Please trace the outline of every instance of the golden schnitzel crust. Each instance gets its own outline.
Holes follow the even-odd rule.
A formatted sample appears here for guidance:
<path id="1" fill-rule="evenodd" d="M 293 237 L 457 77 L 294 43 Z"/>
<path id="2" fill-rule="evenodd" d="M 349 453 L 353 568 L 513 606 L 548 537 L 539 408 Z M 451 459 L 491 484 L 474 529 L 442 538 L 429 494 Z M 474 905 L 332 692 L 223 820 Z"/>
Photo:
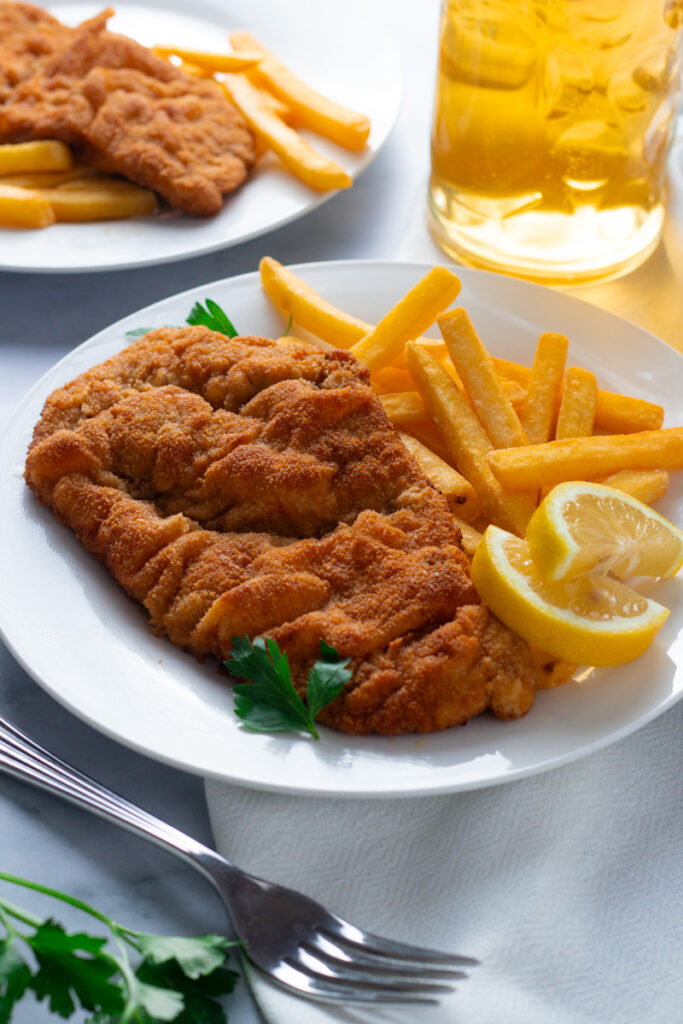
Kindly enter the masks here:
<path id="1" fill-rule="evenodd" d="M 106 11 L 72 30 L 27 4 L 0 3 L 0 69 L 0 95 L 0 141 L 13 142 L 52 137 L 73 146 L 82 159 L 107 172 L 117 174 L 158 192 L 172 205 L 195 215 L 213 215 L 223 207 L 223 196 L 241 185 L 255 159 L 254 139 L 239 111 L 230 103 L 217 83 L 188 75 L 130 38 L 105 31 L 110 11 Z"/>
<path id="2" fill-rule="evenodd" d="M 320 718 L 324 723 L 349 733 L 422 733 L 462 723 L 489 707 L 503 719 L 528 712 L 541 676 L 527 645 L 505 628 L 477 598 L 449 507 L 408 453 L 369 386 L 367 373 L 350 354 L 299 343 L 279 344 L 264 338 L 230 338 L 196 327 L 153 331 L 109 360 L 54 392 L 47 401 L 27 457 L 26 478 L 31 488 L 148 611 L 153 629 L 200 657 L 226 658 L 234 635 L 269 635 L 288 653 L 295 685 L 304 695 L 307 675 L 323 640 L 351 659 L 352 679 Z"/>

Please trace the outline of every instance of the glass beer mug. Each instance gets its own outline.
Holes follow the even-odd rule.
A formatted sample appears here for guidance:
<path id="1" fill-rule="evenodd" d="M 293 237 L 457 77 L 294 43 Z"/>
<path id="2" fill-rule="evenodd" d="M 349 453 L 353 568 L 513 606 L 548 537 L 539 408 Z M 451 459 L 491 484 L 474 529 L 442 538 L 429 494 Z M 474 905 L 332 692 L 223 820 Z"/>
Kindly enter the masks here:
<path id="1" fill-rule="evenodd" d="M 680 92 L 679 47 L 683 17 L 683 0 L 442 0 L 439 59 L 432 138 L 432 169 L 429 198 L 436 238 L 444 249 L 465 262 L 540 280 L 570 283 L 623 273 L 640 263 L 656 247 L 663 226 L 666 159 L 674 129 Z"/>

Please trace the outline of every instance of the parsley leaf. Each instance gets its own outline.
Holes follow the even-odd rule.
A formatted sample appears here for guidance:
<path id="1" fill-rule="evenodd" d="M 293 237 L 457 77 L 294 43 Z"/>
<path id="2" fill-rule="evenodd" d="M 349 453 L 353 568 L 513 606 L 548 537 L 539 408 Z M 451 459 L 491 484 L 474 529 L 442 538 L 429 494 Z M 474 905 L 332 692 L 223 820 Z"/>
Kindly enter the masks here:
<path id="1" fill-rule="evenodd" d="M 235 712 L 248 730 L 263 732 L 271 732 L 295 730 L 309 732 L 316 739 L 320 738 L 314 722 L 321 709 L 335 698 L 351 676 L 351 671 L 347 668 L 350 658 L 342 659 L 333 647 L 321 640 L 321 658 L 314 663 L 307 680 L 307 705 L 294 688 L 287 656 L 272 639 L 257 638 L 253 643 L 246 637 L 232 637 L 232 656 L 225 661 L 225 666 L 232 675 L 249 680 L 248 684 L 238 684 L 235 688 Z"/>
<path id="2" fill-rule="evenodd" d="M 125 332 L 125 337 L 133 339 L 139 338 L 152 331 L 162 329 L 158 327 L 141 327 L 135 328 Z M 176 329 L 177 325 L 165 325 L 163 326 L 172 329 Z"/>
<path id="3" fill-rule="evenodd" d="M 13 1009 L 27 991 L 32 990 L 38 1000 L 46 1000 L 51 1011 L 67 1019 L 79 1009 L 90 1011 L 88 1024 L 155 1024 L 174 1021 L 178 1024 L 225 1024 L 226 1018 L 218 998 L 233 990 L 239 975 L 224 966 L 229 943 L 223 936 L 211 935 L 195 938 L 161 936 L 131 931 L 74 897 L 35 883 L 0 872 L 0 880 L 23 886 L 69 904 L 97 919 L 110 932 L 107 938 L 80 932 L 70 934 L 52 918 L 42 921 L 0 897 L 0 1024 L 10 1024 Z M 137 968 L 132 964 L 129 949 L 138 955 Z M 29 960 L 24 959 L 22 945 L 32 954 Z M 109 939 L 115 942 L 110 950 Z"/>
<path id="4" fill-rule="evenodd" d="M 17 943 L 13 936 L 9 936 L 0 943 L 0 1024 L 8 1024 L 14 1006 L 24 994 L 28 987 L 31 980 L 31 973 L 30 969 L 16 948 Z"/>
<path id="5" fill-rule="evenodd" d="M 350 661 L 348 657 L 342 660 L 336 650 L 321 640 L 321 658 L 315 662 L 309 673 L 307 684 L 307 705 L 314 720 L 321 710 L 337 696 L 352 674 L 347 667 Z"/>
<path id="6" fill-rule="evenodd" d="M 199 937 L 168 937 L 151 934 L 137 933 L 136 938 L 138 947 L 145 960 L 152 964 L 162 964 L 174 959 L 186 976 L 193 979 L 208 975 L 223 965 L 225 961 L 226 940 L 224 936 L 210 935 Z"/>
<path id="7" fill-rule="evenodd" d="M 166 1022 L 176 1020 L 184 1008 L 184 1001 L 180 993 L 159 985 L 146 983 L 140 979 L 140 969 L 136 974 L 136 982 L 131 994 L 134 998 L 128 1002 L 137 1012 L 138 1018 L 147 1024 L 148 1019 L 151 1024 L 160 1021 Z"/>
<path id="8" fill-rule="evenodd" d="M 211 299 L 205 299 L 205 307 L 196 302 L 187 318 L 186 323 L 192 326 L 199 325 L 204 326 L 215 332 L 220 333 L 232 338 L 238 336 L 238 332 L 221 307 Z M 138 327 L 125 332 L 125 338 L 137 339 L 158 328 L 148 327 Z M 291 316 L 287 331 L 291 328 Z M 171 327 L 176 325 L 165 325 Z"/>
<path id="9" fill-rule="evenodd" d="M 120 988 L 110 980 L 117 970 L 116 964 L 99 956 L 107 940 L 82 933 L 70 935 L 59 925 L 50 919 L 39 926 L 30 941 L 39 969 L 32 979 L 30 986 L 39 1000 L 46 998 L 51 1010 L 63 1017 L 69 1017 L 76 1008 L 75 997 L 83 1008 L 111 1013 L 119 1012 L 123 1007 Z"/>
<path id="10" fill-rule="evenodd" d="M 225 335 L 232 338 L 239 334 L 221 307 L 210 299 L 205 299 L 206 309 L 197 301 L 186 320 L 189 325 L 203 325 L 211 330 Z"/>
<path id="11" fill-rule="evenodd" d="M 297 729 L 316 733 L 309 711 L 292 684 L 288 660 L 274 641 L 257 638 L 253 643 L 246 637 L 232 638 L 231 658 L 224 663 L 232 675 L 247 679 L 249 683 L 235 686 L 235 711 L 249 730 L 269 732 Z"/>
<path id="12" fill-rule="evenodd" d="M 215 998 L 230 993 L 234 988 L 239 976 L 233 971 L 222 967 L 212 970 L 209 975 L 194 979 L 186 974 L 176 960 L 172 959 L 160 964 L 155 964 L 145 961 L 136 972 L 138 979 L 149 987 L 153 985 L 160 991 L 173 993 L 182 1000 L 182 1008 L 179 1014 L 173 1018 L 175 1024 L 225 1024 L 225 1013 Z"/>

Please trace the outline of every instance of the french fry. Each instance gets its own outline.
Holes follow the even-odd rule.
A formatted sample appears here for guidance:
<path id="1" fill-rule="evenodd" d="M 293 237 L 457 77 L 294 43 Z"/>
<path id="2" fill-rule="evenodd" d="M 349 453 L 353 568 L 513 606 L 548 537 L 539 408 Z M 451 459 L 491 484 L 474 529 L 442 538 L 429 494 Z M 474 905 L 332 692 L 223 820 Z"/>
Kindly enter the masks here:
<path id="1" fill-rule="evenodd" d="M 215 53 L 198 50 L 175 45 L 155 45 L 152 49 L 154 53 L 161 57 L 167 58 L 174 56 L 211 74 L 227 72 L 238 72 L 253 68 L 262 60 L 262 54 L 256 50 L 250 51 L 243 48 L 240 53 Z"/>
<path id="2" fill-rule="evenodd" d="M 408 368 L 416 383 L 426 407 L 442 432 L 450 460 L 473 486 L 483 512 L 489 520 L 521 536 L 535 507 L 527 495 L 506 494 L 491 472 L 486 457 L 493 452 L 492 446 L 481 424 L 464 397 L 437 359 L 410 342 L 406 347 L 406 360 Z"/>
<path id="3" fill-rule="evenodd" d="M 597 401 L 597 384 L 594 374 L 580 367 L 572 367 L 566 372 L 555 432 L 555 440 L 572 437 L 590 436 L 592 433 Z M 541 491 L 541 498 L 545 497 L 549 489 L 544 487 Z"/>
<path id="4" fill-rule="evenodd" d="M 110 181 L 94 181 L 91 187 L 74 188 L 66 187 L 42 190 L 39 194 L 50 206 L 57 221 L 64 222 L 78 222 L 120 219 L 152 213 L 157 207 L 158 203 L 154 193 L 128 182 Z"/>
<path id="5" fill-rule="evenodd" d="M 370 332 L 352 347 L 351 352 L 373 372 L 392 362 L 407 342 L 420 336 L 434 321 L 437 315 L 450 305 L 460 291 L 461 282 L 448 268 L 437 266 L 429 271 L 380 321 Z"/>
<path id="6" fill-rule="evenodd" d="M 403 392 L 414 390 L 414 383 L 408 371 L 391 366 L 386 366 L 371 376 L 371 381 L 374 388 L 381 394 Z"/>
<path id="7" fill-rule="evenodd" d="M 663 423 L 664 411 L 662 406 L 640 399 L 616 393 L 599 390 L 596 411 L 594 429 L 610 433 L 628 433 L 660 429 Z"/>
<path id="8" fill-rule="evenodd" d="M 450 466 L 449 456 L 443 436 L 437 425 L 427 416 L 422 420 L 418 420 L 405 424 L 401 430 L 418 440 L 425 447 L 436 454 L 445 462 Z"/>
<path id="9" fill-rule="evenodd" d="M 103 173 L 87 165 L 76 165 L 71 168 L 61 171 L 29 172 L 19 173 L 0 177 L 0 184 L 39 190 L 45 188 L 54 188 L 77 180 L 98 178 Z"/>
<path id="10" fill-rule="evenodd" d="M 482 536 L 473 526 L 454 515 L 453 518 L 455 525 L 461 530 L 461 542 L 464 552 L 472 559 Z"/>
<path id="11" fill-rule="evenodd" d="M 531 368 L 518 363 L 494 356 L 492 360 L 499 374 L 503 377 L 518 382 L 526 391 L 531 374 Z"/>
<path id="12" fill-rule="evenodd" d="M 551 440 L 555 424 L 569 340 L 563 335 L 552 332 L 545 332 L 540 336 L 527 388 L 527 401 L 519 408 L 519 418 L 530 443 L 537 444 Z"/>
<path id="13" fill-rule="evenodd" d="M 440 363 L 449 375 L 461 392 L 463 392 L 470 403 L 472 404 L 470 396 L 466 392 L 465 388 L 458 372 L 449 355 L 448 354 L 443 358 L 436 357 Z"/>
<path id="14" fill-rule="evenodd" d="M 370 121 L 367 116 L 350 110 L 331 101 L 314 90 L 300 79 L 251 35 L 245 32 L 236 32 L 229 37 L 235 51 L 257 53 L 260 61 L 256 70 L 258 79 L 266 84 L 267 88 L 292 109 L 299 124 L 351 150 L 358 151 L 365 147 L 370 131 Z"/>
<path id="15" fill-rule="evenodd" d="M 664 409 L 659 405 L 642 399 L 598 389 L 594 429 L 611 433 L 628 433 L 659 429 L 663 424 Z M 531 372 L 531 368 L 494 356 L 494 364 L 501 375 L 518 383 L 527 389 Z"/>
<path id="16" fill-rule="evenodd" d="M 423 422 L 428 419 L 427 410 L 419 392 L 414 391 L 381 395 L 380 400 L 388 417 L 395 425 L 403 427 L 413 423 Z"/>
<path id="17" fill-rule="evenodd" d="M 209 71 L 196 65 L 183 60 L 179 66 L 180 70 L 193 77 L 206 78 L 212 78 L 213 76 Z"/>
<path id="18" fill-rule="evenodd" d="M 515 381 L 501 378 L 501 385 L 504 395 L 513 407 L 519 406 L 526 400 L 527 394 L 525 389 Z"/>
<path id="19" fill-rule="evenodd" d="M 68 147 L 61 142 L 52 140 L 41 140 L 12 144 L 6 144 L 0 145 L 0 175 L 36 171 L 65 170 L 73 166 L 72 156 Z"/>
<path id="20" fill-rule="evenodd" d="M 261 98 L 263 103 L 273 114 L 282 120 L 287 124 L 291 126 L 295 126 L 295 118 L 292 110 L 285 103 L 275 96 L 269 93 L 261 92 Z"/>
<path id="21" fill-rule="evenodd" d="M 437 454 L 410 435 L 399 431 L 401 440 L 429 480 L 447 500 L 453 512 L 466 522 L 471 522 L 479 516 L 479 504 L 471 484 L 456 470 L 442 459 Z"/>
<path id="22" fill-rule="evenodd" d="M 228 74 L 222 79 L 222 84 L 229 98 L 242 114 L 252 131 L 266 143 L 290 172 L 316 190 L 325 191 L 350 187 L 353 180 L 340 165 L 315 150 L 294 130 L 273 113 L 261 91 L 244 75 Z"/>
<path id="23" fill-rule="evenodd" d="M 601 480 L 603 484 L 622 491 L 648 504 L 663 496 L 668 486 L 669 480 L 669 474 L 664 470 L 622 470 Z"/>
<path id="24" fill-rule="evenodd" d="M 466 311 L 460 308 L 437 317 L 437 321 L 451 358 L 476 412 L 492 444 L 497 448 L 512 447 L 527 444 L 528 440 L 514 409 L 506 397 L 499 377 L 488 353 L 476 332 Z"/>
<path id="25" fill-rule="evenodd" d="M 55 222 L 55 215 L 50 205 L 39 192 L 14 186 L 0 184 L 0 224 L 14 227 L 37 228 L 43 228 Z"/>
<path id="26" fill-rule="evenodd" d="M 264 257 L 260 264 L 261 282 L 265 292 L 277 307 L 287 316 L 291 316 L 296 323 L 325 342 L 340 348 L 349 348 L 372 330 L 374 326 L 352 316 L 329 303 L 282 264 L 270 257 Z M 448 357 L 448 352 L 442 340 L 419 338 L 415 341 L 440 356 Z M 389 368 L 406 370 L 405 360 L 401 351 Z"/>
<path id="27" fill-rule="evenodd" d="M 567 480 L 592 480 L 599 476 L 605 477 L 626 469 L 683 469 L 683 426 L 630 434 L 610 435 L 563 439 L 547 443 L 491 452 L 488 456 L 488 463 L 497 480 L 505 487 L 514 490 L 524 490 L 537 485 L 548 486 Z"/>
<path id="28" fill-rule="evenodd" d="M 597 384 L 594 374 L 580 367 L 571 367 L 566 372 L 558 416 L 555 437 L 559 439 L 592 435 L 598 394 Z"/>
<path id="29" fill-rule="evenodd" d="M 549 689 L 561 685 L 572 680 L 578 669 L 577 665 L 561 660 L 530 644 L 530 649 L 532 657 L 540 671 L 539 689 Z"/>
<path id="30" fill-rule="evenodd" d="M 450 358 L 448 352 L 447 348 L 442 339 L 435 339 L 427 337 L 414 338 L 415 343 L 424 347 L 440 361 Z M 403 369 L 406 366 L 404 352 L 399 352 L 393 361 L 393 365 Z"/>
<path id="31" fill-rule="evenodd" d="M 347 349 L 367 334 L 371 326 L 331 305 L 293 273 L 272 257 L 264 257 L 259 264 L 262 287 L 273 303 L 287 316 L 291 316 L 295 323 L 324 341 L 336 347 Z"/>

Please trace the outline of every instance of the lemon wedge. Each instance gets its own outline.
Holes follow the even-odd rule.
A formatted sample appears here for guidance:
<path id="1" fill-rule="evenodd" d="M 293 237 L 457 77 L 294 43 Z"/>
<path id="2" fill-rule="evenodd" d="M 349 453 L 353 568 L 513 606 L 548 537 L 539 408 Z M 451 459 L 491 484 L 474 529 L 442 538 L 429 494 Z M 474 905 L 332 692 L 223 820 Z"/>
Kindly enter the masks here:
<path id="1" fill-rule="evenodd" d="M 573 663 L 597 666 L 617 665 L 633 660 L 645 651 L 669 615 L 669 610 L 607 576 L 590 574 L 564 581 L 549 581 L 536 565 L 525 541 L 494 526 L 488 526 L 474 556 L 472 564 L 472 579 L 481 598 L 506 625 L 529 642 L 557 657 Z"/>
<path id="2" fill-rule="evenodd" d="M 608 486 L 586 482 L 566 482 L 555 487 L 541 503 L 528 524 L 526 535 L 531 555 L 544 577 L 550 580 L 564 580 L 577 577 L 586 572 L 610 573 L 620 579 L 636 576 L 667 577 L 675 575 L 683 563 L 683 532 L 661 515 L 639 500 Z"/>

